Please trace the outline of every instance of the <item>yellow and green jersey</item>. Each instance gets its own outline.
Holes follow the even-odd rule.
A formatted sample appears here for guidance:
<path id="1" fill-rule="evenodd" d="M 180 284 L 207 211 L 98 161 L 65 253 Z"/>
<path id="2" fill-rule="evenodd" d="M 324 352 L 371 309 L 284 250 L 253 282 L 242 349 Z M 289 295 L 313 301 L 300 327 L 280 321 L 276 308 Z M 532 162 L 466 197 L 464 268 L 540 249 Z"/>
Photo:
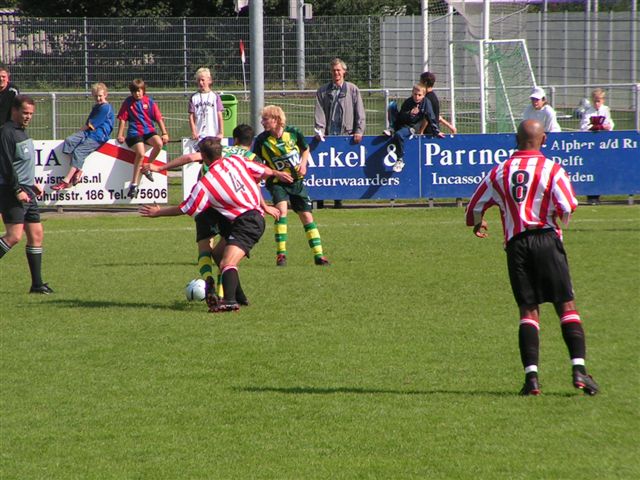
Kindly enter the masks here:
<path id="1" fill-rule="evenodd" d="M 247 148 L 243 146 L 237 145 L 232 145 L 228 146 L 224 146 L 222 150 L 222 157 L 228 157 L 232 155 L 236 155 L 247 158 L 252 161 L 256 161 L 256 155 Z M 200 176 L 204 176 L 210 168 L 203 162 L 201 169 Z"/>
<path id="2" fill-rule="evenodd" d="M 253 151 L 259 158 L 264 163 L 272 169 L 289 173 L 296 180 L 304 177 L 299 173 L 299 168 L 301 161 L 301 155 L 308 147 L 305 137 L 298 128 L 290 126 L 286 126 L 282 135 L 279 139 L 275 137 L 267 131 L 261 133 L 256 139 L 254 143 Z M 273 179 L 273 183 L 278 183 L 278 179 Z"/>

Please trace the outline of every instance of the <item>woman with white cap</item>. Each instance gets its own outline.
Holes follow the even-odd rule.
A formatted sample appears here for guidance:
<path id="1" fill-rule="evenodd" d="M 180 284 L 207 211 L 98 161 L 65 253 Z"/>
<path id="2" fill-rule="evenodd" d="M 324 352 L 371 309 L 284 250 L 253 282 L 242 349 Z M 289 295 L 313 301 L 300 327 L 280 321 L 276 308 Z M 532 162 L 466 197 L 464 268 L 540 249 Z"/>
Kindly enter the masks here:
<path id="1" fill-rule="evenodd" d="M 545 92 L 541 87 L 534 87 L 530 95 L 531 104 L 525 108 L 523 115 L 523 120 L 527 120 L 531 119 L 540 122 L 543 126 L 546 133 L 551 132 L 560 132 L 561 128 L 558 123 L 555 110 L 551 106 L 547 104 Z"/>

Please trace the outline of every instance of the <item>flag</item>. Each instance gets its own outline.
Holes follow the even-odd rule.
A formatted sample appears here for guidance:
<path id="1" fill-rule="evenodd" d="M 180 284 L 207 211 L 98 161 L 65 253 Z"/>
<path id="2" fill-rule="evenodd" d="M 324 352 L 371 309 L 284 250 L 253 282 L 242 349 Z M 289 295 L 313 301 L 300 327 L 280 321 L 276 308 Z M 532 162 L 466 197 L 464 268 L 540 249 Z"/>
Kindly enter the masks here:
<path id="1" fill-rule="evenodd" d="M 240 40 L 240 50 L 241 60 L 244 65 L 246 63 L 246 59 L 245 54 L 244 45 L 242 40 Z"/>

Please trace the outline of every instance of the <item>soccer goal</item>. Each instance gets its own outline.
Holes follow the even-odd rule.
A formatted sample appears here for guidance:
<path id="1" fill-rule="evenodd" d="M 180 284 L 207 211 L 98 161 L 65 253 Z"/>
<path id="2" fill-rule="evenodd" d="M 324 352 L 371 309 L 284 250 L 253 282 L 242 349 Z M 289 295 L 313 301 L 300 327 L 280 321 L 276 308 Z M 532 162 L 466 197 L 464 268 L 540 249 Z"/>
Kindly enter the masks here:
<path id="1" fill-rule="evenodd" d="M 525 39 L 508 39 L 506 40 L 463 40 L 450 42 L 450 56 L 453 67 L 451 78 L 452 87 L 452 103 L 456 109 L 456 118 L 480 114 L 480 133 L 501 133 L 514 132 L 529 101 L 529 94 L 532 87 L 537 86 Z M 477 85 L 477 87 L 456 87 L 456 85 Z"/>

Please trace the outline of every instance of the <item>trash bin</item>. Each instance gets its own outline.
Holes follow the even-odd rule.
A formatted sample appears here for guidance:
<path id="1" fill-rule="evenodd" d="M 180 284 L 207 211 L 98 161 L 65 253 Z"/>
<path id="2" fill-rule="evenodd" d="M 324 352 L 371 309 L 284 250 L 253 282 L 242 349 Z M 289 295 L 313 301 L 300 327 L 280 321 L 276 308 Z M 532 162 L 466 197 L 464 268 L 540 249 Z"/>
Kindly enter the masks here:
<path id="1" fill-rule="evenodd" d="M 237 99 L 234 95 L 230 94 L 221 94 L 220 96 L 223 106 L 223 112 L 222 112 L 224 132 L 225 137 L 231 138 L 233 129 L 237 126 Z"/>

